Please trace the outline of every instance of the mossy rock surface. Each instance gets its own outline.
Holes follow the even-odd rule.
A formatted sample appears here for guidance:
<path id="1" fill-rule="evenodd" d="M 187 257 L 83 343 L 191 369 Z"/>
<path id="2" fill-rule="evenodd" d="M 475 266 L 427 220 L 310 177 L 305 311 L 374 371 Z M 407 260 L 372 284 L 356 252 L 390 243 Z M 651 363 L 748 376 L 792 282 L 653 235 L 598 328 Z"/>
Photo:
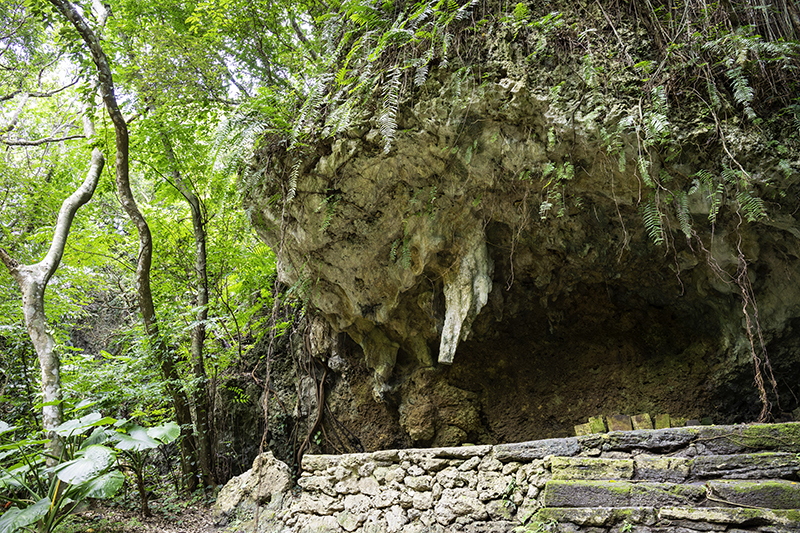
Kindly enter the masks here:
<path id="1" fill-rule="evenodd" d="M 707 456 L 695 458 L 692 462 L 692 475 L 697 478 L 764 479 L 779 478 L 796 479 L 800 464 L 800 460 L 797 454 L 777 452 L 763 452 L 763 453 L 728 455 Z"/>
<path id="2" fill-rule="evenodd" d="M 578 457 L 569 458 L 559 457 L 554 457 L 551 462 L 551 468 L 553 479 L 560 479 L 564 480 L 575 479 L 613 480 L 632 479 L 634 472 L 634 461 L 629 459 L 613 459 Z"/>
<path id="3" fill-rule="evenodd" d="M 632 482 L 608 480 L 601 481 L 587 480 L 574 481 L 560 480 L 551 480 L 546 485 L 543 503 L 545 507 L 652 507 L 698 505 L 705 499 L 705 487 L 698 485 L 645 482 Z"/>
<path id="4" fill-rule="evenodd" d="M 733 504 L 744 505 L 755 508 L 784 509 L 800 509 L 800 483 L 792 481 L 778 480 L 761 480 L 757 481 L 735 480 L 716 480 L 708 484 L 713 497 Z"/>

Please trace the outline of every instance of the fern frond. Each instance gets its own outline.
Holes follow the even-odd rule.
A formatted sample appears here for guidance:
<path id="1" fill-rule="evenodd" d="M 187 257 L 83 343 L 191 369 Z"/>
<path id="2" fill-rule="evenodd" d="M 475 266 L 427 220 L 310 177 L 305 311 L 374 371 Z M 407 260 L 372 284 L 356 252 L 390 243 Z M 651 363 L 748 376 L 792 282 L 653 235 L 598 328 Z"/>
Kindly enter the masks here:
<path id="1" fill-rule="evenodd" d="M 252 154 L 257 142 L 268 129 L 267 121 L 251 109 L 239 108 L 232 114 L 224 118 L 218 126 L 213 139 L 210 165 L 216 170 L 225 174 L 233 173 L 244 166 L 245 159 Z"/>
<path id="2" fill-rule="evenodd" d="M 746 219 L 750 222 L 756 222 L 767 217 L 767 215 L 763 201 L 760 197 L 751 195 L 749 191 L 740 191 L 736 197 L 737 201 Z"/>
<path id="3" fill-rule="evenodd" d="M 467 19 L 471 14 L 472 9 L 479 3 L 479 0 L 472 0 L 457 9 L 454 19 L 459 21 Z"/>
<path id="4" fill-rule="evenodd" d="M 429 67 L 427 63 L 418 66 L 415 72 L 414 83 L 417 87 L 424 85 L 427 78 Z"/>
<path id="5" fill-rule="evenodd" d="M 595 87 L 597 84 L 596 74 L 597 72 L 597 68 L 594 64 L 594 60 L 593 55 L 590 48 L 588 53 L 584 55 L 583 62 L 583 67 L 582 72 L 583 78 L 587 86 L 591 87 Z"/>
<path id="6" fill-rule="evenodd" d="M 541 203 L 539 211 L 539 215 L 541 220 L 546 220 L 548 212 L 552 209 L 553 203 L 548 200 Z"/>
<path id="7" fill-rule="evenodd" d="M 528 19 L 530 15 L 530 11 L 527 5 L 523 2 L 519 2 L 515 5 L 512 15 L 513 13 L 514 22 L 518 24 L 527 24 Z"/>
<path id="8" fill-rule="evenodd" d="M 643 155 L 638 158 L 637 163 L 637 167 L 640 175 L 645 184 L 652 188 L 656 187 L 650 175 L 649 169 L 650 165 L 650 161 Z"/>
<path id="9" fill-rule="evenodd" d="M 448 51 L 453 39 L 453 35 L 450 33 L 446 33 L 442 40 L 441 65 L 444 69 L 449 63 L 448 58 Z"/>
<path id="10" fill-rule="evenodd" d="M 328 115 L 323 133 L 324 136 L 334 136 L 347 130 L 351 127 L 353 122 L 357 103 L 357 98 L 350 98 L 337 107 Z"/>
<path id="11" fill-rule="evenodd" d="M 657 139 L 664 138 L 669 132 L 669 122 L 665 114 L 657 113 L 649 113 L 647 116 L 647 131 L 649 136 L 653 139 Z"/>
<path id="12" fill-rule="evenodd" d="M 691 218 L 688 205 L 688 193 L 681 191 L 676 194 L 676 213 L 679 224 L 681 230 L 687 238 L 691 238 Z"/>
<path id="13" fill-rule="evenodd" d="M 725 181 L 726 182 L 731 184 L 736 185 L 741 177 L 741 172 L 737 170 L 732 169 L 726 166 L 723 170 L 721 174 Z"/>
<path id="14" fill-rule="evenodd" d="M 555 164 L 552 161 L 548 161 L 542 168 L 542 178 L 546 178 L 547 177 L 552 173 L 555 168 Z"/>
<path id="15" fill-rule="evenodd" d="M 644 224 L 647 233 L 653 243 L 658 246 L 666 242 L 663 225 L 662 216 L 653 198 L 649 198 L 645 203 L 641 204 L 640 211 Z"/>
<path id="16" fill-rule="evenodd" d="M 286 204 L 290 203 L 296 195 L 297 184 L 299 176 L 302 160 L 298 157 L 295 162 L 292 169 L 291 174 L 290 172 L 289 187 L 286 197 Z"/>
<path id="17" fill-rule="evenodd" d="M 724 193 L 724 183 L 718 183 L 715 189 L 711 191 L 708 197 L 710 204 L 710 208 L 708 218 L 713 225 L 716 221 L 722 205 Z"/>
<path id="18" fill-rule="evenodd" d="M 421 2 L 413 6 L 417 9 L 410 15 L 410 20 L 415 21 L 417 27 L 422 26 L 428 19 L 433 14 L 433 10 L 429 3 Z"/>
<path id="19" fill-rule="evenodd" d="M 707 79 L 706 82 L 707 89 L 711 103 L 712 103 L 713 109 L 717 110 L 721 108 L 721 101 L 718 90 L 712 79 Z"/>
<path id="20" fill-rule="evenodd" d="M 566 162 L 557 168 L 557 179 L 559 182 L 563 181 L 567 181 L 571 180 L 574 176 L 574 167 L 571 162 Z"/>
<path id="21" fill-rule="evenodd" d="M 715 177 L 711 172 L 706 169 L 701 169 L 692 175 L 697 183 L 698 187 L 710 193 L 712 190 Z"/>
<path id="22" fill-rule="evenodd" d="M 401 72 L 399 67 L 395 66 L 391 71 L 389 81 L 384 92 L 383 107 L 378 118 L 379 128 L 384 144 L 384 153 L 388 154 L 395 137 L 397 127 L 397 116 L 399 105 L 399 97 L 401 82 Z"/>
<path id="23" fill-rule="evenodd" d="M 308 95 L 300 111 L 292 129 L 290 140 L 290 149 L 293 149 L 301 137 L 310 132 L 310 130 L 320 117 L 320 109 L 324 99 L 325 89 L 331 80 L 331 74 L 321 76 L 310 88 Z"/>
<path id="24" fill-rule="evenodd" d="M 665 87 L 662 85 L 653 88 L 651 92 L 651 100 L 653 108 L 655 112 L 662 115 L 667 113 L 668 109 Z"/>
<path id="25" fill-rule="evenodd" d="M 753 119 L 757 117 L 751 105 L 754 98 L 755 94 L 746 77 L 743 75 L 741 66 L 726 71 L 733 84 L 734 90 L 733 96 L 736 102 L 743 107 L 748 118 Z"/>

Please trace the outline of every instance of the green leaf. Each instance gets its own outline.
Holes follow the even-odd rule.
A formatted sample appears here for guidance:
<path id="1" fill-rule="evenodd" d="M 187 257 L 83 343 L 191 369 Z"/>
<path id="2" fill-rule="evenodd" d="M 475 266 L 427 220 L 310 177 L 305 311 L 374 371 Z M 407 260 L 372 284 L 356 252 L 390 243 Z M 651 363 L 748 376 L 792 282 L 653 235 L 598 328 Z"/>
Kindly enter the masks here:
<path id="1" fill-rule="evenodd" d="M 69 420 L 58 426 L 55 430 L 58 435 L 66 437 L 73 435 L 86 433 L 87 429 L 98 426 L 112 424 L 117 420 L 111 417 L 102 417 L 99 413 L 95 412 L 78 419 Z"/>
<path id="2" fill-rule="evenodd" d="M 127 433 L 118 433 L 114 438 L 118 440 L 116 448 L 123 450 L 140 451 L 157 448 L 161 443 L 157 441 L 148 435 L 148 431 L 144 428 L 138 425 L 134 425 L 127 429 Z"/>
<path id="3" fill-rule="evenodd" d="M 5 422 L 1 420 L 0 421 L 0 435 L 9 432 L 13 431 L 18 428 L 16 427 L 18 426 L 10 426 Z"/>
<path id="4" fill-rule="evenodd" d="M 99 476 L 112 466 L 116 458 L 114 451 L 106 446 L 98 445 L 92 445 L 78 452 L 78 458 L 64 463 L 58 466 L 56 470 L 56 474 L 60 480 L 74 485 L 87 481 Z"/>
<path id="5" fill-rule="evenodd" d="M 151 437 L 163 443 L 169 443 L 177 439 L 180 434 L 180 426 L 174 422 L 170 421 L 159 426 L 154 427 L 147 430 L 147 434 Z"/>
<path id="6" fill-rule="evenodd" d="M 85 448 L 89 446 L 98 444 L 102 444 L 109 440 L 109 434 L 114 432 L 102 427 L 96 427 L 89 437 L 82 443 L 81 448 Z"/>
<path id="7" fill-rule="evenodd" d="M 13 533 L 23 528 L 30 526 L 45 516 L 49 512 L 51 502 L 48 498 L 44 498 L 22 510 L 15 506 L 8 509 L 0 518 L 0 533 Z"/>
<path id="8" fill-rule="evenodd" d="M 18 450 L 26 446 L 36 446 L 41 445 L 47 443 L 50 439 L 24 439 L 21 440 L 2 445 L 0 445 L 0 451 L 9 450 Z"/>
<path id="9" fill-rule="evenodd" d="M 84 487 L 85 493 L 85 497 L 90 498 L 96 498 L 103 499 L 112 497 L 121 487 L 125 478 L 121 471 L 113 470 L 86 482 Z"/>
<path id="10" fill-rule="evenodd" d="M 99 403 L 97 400 L 94 400 L 84 399 L 75 406 L 70 412 L 74 412 L 91 407 Z"/>

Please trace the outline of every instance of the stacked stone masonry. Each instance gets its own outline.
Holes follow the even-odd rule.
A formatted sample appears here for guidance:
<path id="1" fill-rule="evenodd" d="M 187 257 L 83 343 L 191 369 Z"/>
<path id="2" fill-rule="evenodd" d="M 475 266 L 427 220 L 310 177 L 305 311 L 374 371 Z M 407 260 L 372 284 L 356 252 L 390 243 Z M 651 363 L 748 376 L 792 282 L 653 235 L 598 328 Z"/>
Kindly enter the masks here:
<path id="1" fill-rule="evenodd" d="M 714 531 L 737 533 L 748 531 L 769 533 L 800 532 L 800 423 L 695 427 L 617 432 L 511 444 L 429 449 L 390 450 L 337 456 L 305 455 L 296 488 L 261 497 L 257 532 L 310 532 L 402 533 L 445 532 L 631 532 L 640 533 Z M 225 486 L 215 511 L 223 524 L 237 513 L 224 505 Z"/>

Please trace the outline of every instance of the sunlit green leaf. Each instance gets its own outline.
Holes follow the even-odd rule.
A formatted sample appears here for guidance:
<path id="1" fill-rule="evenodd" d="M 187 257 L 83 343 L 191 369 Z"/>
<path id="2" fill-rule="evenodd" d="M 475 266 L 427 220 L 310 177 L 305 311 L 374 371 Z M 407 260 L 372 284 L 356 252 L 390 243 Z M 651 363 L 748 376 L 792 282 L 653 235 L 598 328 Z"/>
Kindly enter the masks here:
<path id="1" fill-rule="evenodd" d="M 76 459 L 63 463 L 57 467 L 56 474 L 60 480 L 72 484 L 78 484 L 94 478 L 105 472 L 108 468 L 112 466 L 116 458 L 114 451 L 106 446 L 98 445 L 91 445 L 78 452 Z"/>
<path id="2" fill-rule="evenodd" d="M 118 433 L 114 438 L 118 441 L 116 447 L 121 450 L 140 451 L 156 448 L 162 443 L 157 441 L 148 434 L 148 430 L 138 425 L 134 425 L 126 429 L 127 433 Z"/>
<path id="3" fill-rule="evenodd" d="M 19 530 L 27 527 L 35 523 L 47 515 L 51 503 L 48 498 L 43 498 L 34 504 L 22 509 L 15 506 L 10 507 L 0 518 L 0 532 L 5 533 L 13 533 Z"/>

